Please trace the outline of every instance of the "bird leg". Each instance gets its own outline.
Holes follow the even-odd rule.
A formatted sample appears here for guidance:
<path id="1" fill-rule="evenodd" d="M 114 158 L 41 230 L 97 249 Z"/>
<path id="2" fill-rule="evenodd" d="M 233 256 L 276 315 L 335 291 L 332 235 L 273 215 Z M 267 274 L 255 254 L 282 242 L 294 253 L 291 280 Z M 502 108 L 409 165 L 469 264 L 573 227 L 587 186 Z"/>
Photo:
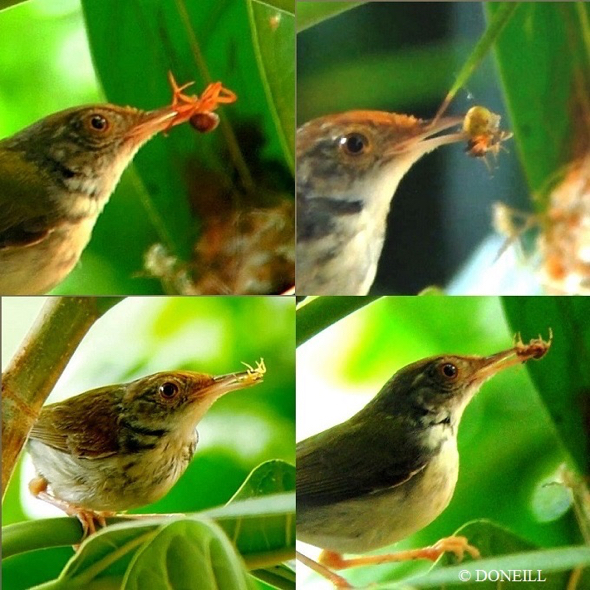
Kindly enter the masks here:
<path id="1" fill-rule="evenodd" d="M 96 532 L 97 528 L 106 526 L 106 518 L 116 515 L 116 512 L 90 510 L 55 497 L 47 491 L 48 486 L 48 482 L 43 476 L 37 476 L 29 482 L 29 490 L 35 497 L 57 507 L 68 515 L 77 517 L 81 524 L 83 529 L 83 533 L 82 540 Z"/>
<path id="2" fill-rule="evenodd" d="M 296 552 L 296 558 L 308 567 L 331 582 L 336 588 L 347 589 L 354 588 L 345 579 L 329 569 L 325 566 L 311 559 L 299 552 Z"/>
<path id="3" fill-rule="evenodd" d="M 457 536 L 452 536 L 440 540 L 435 545 L 425 548 L 401 551 L 394 553 L 379 555 L 365 556 L 353 558 L 343 558 L 341 554 L 334 552 L 325 550 L 320 554 L 319 563 L 329 568 L 338 569 L 343 569 L 360 566 L 371 565 L 420 559 L 428 559 L 435 562 L 440 556 L 446 552 L 451 552 L 455 554 L 458 560 L 462 560 L 466 551 L 474 559 L 480 558 L 480 553 L 476 548 L 470 545 L 465 537 Z"/>

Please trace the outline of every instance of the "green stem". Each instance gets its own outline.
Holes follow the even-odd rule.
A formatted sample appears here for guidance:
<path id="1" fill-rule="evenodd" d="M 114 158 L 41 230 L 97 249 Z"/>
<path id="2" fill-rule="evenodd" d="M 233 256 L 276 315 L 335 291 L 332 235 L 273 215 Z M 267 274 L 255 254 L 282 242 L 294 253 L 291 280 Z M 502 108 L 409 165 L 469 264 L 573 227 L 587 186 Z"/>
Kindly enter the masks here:
<path id="1" fill-rule="evenodd" d="M 270 551 L 251 554 L 243 555 L 244 562 L 249 570 L 256 570 L 279 564 L 285 561 L 291 560 L 295 558 L 295 547 L 285 547 Z"/>
<path id="2" fill-rule="evenodd" d="M 2 376 L 2 483 L 3 497 L 6 492 L 10 478 L 28 435 L 41 410 L 43 404 L 83 338 L 94 322 L 113 306 L 122 298 L 112 298 L 68 297 L 66 298 L 49 298 L 35 324 L 28 334 Z"/>
<path id="3" fill-rule="evenodd" d="M 464 85 L 483 59 L 489 50 L 499 37 L 504 28 L 513 16 L 516 10 L 520 6 L 521 2 L 502 2 L 500 7 L 494 14 L 486 30 L 479 40 L 458 74 L 453 85 L 449 91 L 435 116 L 433 124 L 441 117 L 456 94 Z"/>

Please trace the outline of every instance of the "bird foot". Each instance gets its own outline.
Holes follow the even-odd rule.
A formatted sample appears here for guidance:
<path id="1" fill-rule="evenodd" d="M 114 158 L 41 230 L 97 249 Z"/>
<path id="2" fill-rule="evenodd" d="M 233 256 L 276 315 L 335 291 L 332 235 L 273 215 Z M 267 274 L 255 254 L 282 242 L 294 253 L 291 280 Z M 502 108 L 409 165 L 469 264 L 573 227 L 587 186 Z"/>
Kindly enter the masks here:
<path id="1" fill-rule="evenodd" d="M 118 513 L 107 511 L 97 511 L 85 508 L 58 498 L 47 491 L 48 483 L 46 479 L 39 475 L 29 482 L 29 489 L 35 497 L 48 503 L 58 508 L 64 512 L 69 516 L 75 516 L 80 521 L 83 531 L 82 540 L 95 533 L 97 529 L 106 526 L 106 518 L 114 516 Z"/>
<path id="2" fill-rule="evenodd" d="M 366 556 L 350 558 L 344 558 L 341 554 L 330 551 L 323 551 L 319 558 L 319 563 L 327 568 L 339 570 L 354 567 L 406 561 L 420 559 L 428 559 L 435 562 L 441 555 L 447 552 L 453 552 L 459 560 L 462 560 L 466 552 L 474 559 L 478 559 L 480 555 L 479 551 L 474 547 L 470 545 L 465 537 L 456 537 L 452 536 L 441 540 L 431 547 L 396 552 L 387 554 Z"/>
<path id="3" fill-rule="evenodd" d="M 481 556 L 480 552 L 474 547 L 469 544 L 466 537 L 458 536 L 452 536 L 439 540 L 435 545 L 416 551 L 425 553 L 422 557 L 435 561 L 442 555 L 447 552 L 453 552 L 458 560 L 458 561 L 462 561 L 466 552 L 474 559 L 479 559 Z M 419 556 L 415 558 L 421 558 Z"/>

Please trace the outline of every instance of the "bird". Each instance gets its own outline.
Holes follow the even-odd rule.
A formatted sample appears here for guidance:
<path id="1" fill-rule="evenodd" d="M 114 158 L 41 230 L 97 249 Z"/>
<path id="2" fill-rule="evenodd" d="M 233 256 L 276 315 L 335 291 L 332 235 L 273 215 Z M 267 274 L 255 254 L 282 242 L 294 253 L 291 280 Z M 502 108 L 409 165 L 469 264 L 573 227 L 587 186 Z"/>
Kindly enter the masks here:
<path id="1" fill-rule="evenodd" d="M 441 132 L 461 124 L 463 117 L 445 117 L 429 121 L 406 115 L 382 111 L 356 110 L 313 119 L 300 127 L 296 132 L 297 183 L 297 218 L 296 291 L 298 295 L 366 295 L 374 281 L 386 231 L 386 222 L 392 199 L 399 183 L 411 167 L 425 154 L 442 145 L 469 140 L 469 134 L 464 131 L 433 137 Z"/>
<path id="2" fill-rule="evenodd" d="M 125 169 L 141 146 L 159 131 L 164 130 L 176 113 L 171 107 L 147 112 L 132 108 L 113 105 L 93 105 L 72 108 L 48 116 L 12 136 L 0 141 L 0 275 L 0 295 L 33 295 L 45 293 L 61 282 L 72 270 L 90 239 L 93 227 Z"/>
<path id="3" fill-rule="evenodd" d="M 195 428 L 214 402 L 224 394 L 260 383 L 266 370 L 261 360 L 254 369 L 218 376 L 188 371 L 171 371 L 161 372 L 126 383 L 100 387 L 60 402 L 44 406 L 29 435 L 27 447 L 37 474 L 28 486 L 33 495 L 78 518 L 82 524 L 84 536 L 96 531 L 96 523 L 104 526 L 106 517 L 154 502 L 166 494 L 187 468 L 196 450 L 199 438 Z"/>
<path id="4" fill-rule="evenodd" d="M 34 295 L 46 293 L 61 282 L 74 268 L 90 239 L 94 225 L 114 190 L 123 172 L 140 148 L 157 133 L 187 121 L 203 134 L 217 127 L 218 117 L 213 111 L 219 104 L 235 102 L 237 96 L 217 82 L 210 84 L 201 95 L 189 96 L 182 91 L 193 83 L 179 86 L 169 72 L 173 93 L 172 105 L 151 111 L 108 104 L 78 106 L 49 115 L 11 136 L 0 140 L 0 295 Z"/>
<path id="5" fill-rule="evenodd" d="M 323 549 L 318 563 L 302 554 L 297 555 L 302 561 L 341 588 L 350 588 L 349 582 L 331 570 L 355 566 L 421 558 L 435 559 L 446 551 L 453 551 L 461 558 L 465 552 L 476 558 L 480 553 L 462 537 L 450 537 L 429 548 L 346 559 L 341 554 L 368 552 L 397 542 L 424 528 L 441 514 L 451 501 L 459 474 L 459 456 L 457 446 L 457 433 L 464 410 L 484 382 L 506 368 L 544 355 L 551 345 L 539 337 L 526 345 L 519 341 L 513 347 L 490 356 L 439 355 L 414 362 L 395 373 L 369 403 L 349 419 L 298 443 L 296 453 L 297 534 L 299 540 Z"/>

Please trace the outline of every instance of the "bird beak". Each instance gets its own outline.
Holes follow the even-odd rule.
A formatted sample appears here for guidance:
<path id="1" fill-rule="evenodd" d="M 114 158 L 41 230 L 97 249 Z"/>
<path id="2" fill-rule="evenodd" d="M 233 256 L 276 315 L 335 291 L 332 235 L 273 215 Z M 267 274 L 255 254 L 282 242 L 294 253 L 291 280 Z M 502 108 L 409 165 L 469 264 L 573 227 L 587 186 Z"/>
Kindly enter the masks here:
<path id="1" fill-rule="evenodd" d="M 169 129 L 173 120 L 178 114 L 176 110 L 171 106 L 167 106 L 153 111 L 142 112 L 137 124 L 129 131 L 129 136 L 136 140 L 143 141 L 147 140 L 157 133 Z"/>
<path id="2" fill-rule="evenodd" d="M 548 342 L 543 341 L 541 337 L 531 340 L 528 345 L 523 344 L 519 339 L 513 347 L 490 356 L 479 358 L 479 364 L 474 371 L 473 380 L 482 383 L 499 372 L 505 369 L 532 359 L 539 359 L 543 357 L 550 348 L 552 335 L 550 331 L 550 338 Z"/>
<path id="3" fill-rule="evenodd" d="M 207 399 L 213 401 L 226 394 L 232 391 L 248 388 L 261 382 L 266 371 L 263 360 L 257 363 L 255 369 L 248 366 L 248 370 L 219 376 L 211 377 L 209 382 L 195 391 L 194 396 L 195 399 Z"/>
<path id="4" fill-rule="evenodd" d="M 448 129 L 462 125 L 464 117 L 447 117 L 436 120 L 416 120 L 415 135 L 398 143 L 393 147 L 392 152 L 397 154 L 411 152 L 417 152 L 421 155 L 428 153 L 438 147 L 444 145 L 465 141 L 469 140 L 469 136 L 465 131 L 438 136 L 438 134 Z"/>
<path id="5" fill-rule="evenodd" d="M 525 358 L 518 356 L 515 347 L 507 350 L 497 353 L 487 357 L 483 357 L 480 361 L 480 366 L 476 369 L 475 376 L 478 381 L 485 381 L 495 375 L 499 372 L 512 366 L 525 362 L 529 358 Z"/>
<path id="6" fill-rule="evenodd" d="M 214 377 L 214 384 L 210 387 L 214 390 L 221 390 L 225 393 L 231 391 L 247 388 L 260 383 L 263 379 L 263 374 L 252 370 L 245 371 Z"/>

